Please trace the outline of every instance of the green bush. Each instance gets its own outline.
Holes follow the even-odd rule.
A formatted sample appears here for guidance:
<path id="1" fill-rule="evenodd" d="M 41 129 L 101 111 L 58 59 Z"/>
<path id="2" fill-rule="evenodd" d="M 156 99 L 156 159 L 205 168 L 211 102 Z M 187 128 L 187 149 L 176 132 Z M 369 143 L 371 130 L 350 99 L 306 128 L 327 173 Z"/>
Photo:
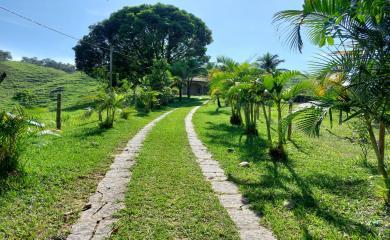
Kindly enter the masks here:
<path id="1" fill-rule="evenodd" d="M 167 105 L 173 101 L 175 94 L 174 96 L 174 91 L 169 87 L 164 87 L 159 94 L 159 102 L 162 106 L 166 106 Z"/>
<path id="2" fill-rule="evenodd" d="M 129 117 L 131 113 L 131 110 L 129 108 L 125 108 L 124 110 L 123 108 L 120 114 L 120 116 L 122 119 L 126 119 L 126 121 Z"/>
<path id="3" fill-rule="evenodd" d="M 141 87 L 137 87 L 135 91 L 135 106 L 138 111 L 150 112 L 153 109 L 158 108 L 160 104 L 158 99 L 159 93 L 156 91 L 151 90 L 146 88 L 146 89 Z"/>
<path id="4" fill-rule="evenodd" d="M 21 109 L 18 109 L 17 114 L 13 114 L 4 112 L 0 113 L 0 176 L 4 176 L 4 175 L 17 169 L 19 164 L 19 156 L 22 149 L 24 147 L 26 138 L 29 134 L 29 122 Z"/>

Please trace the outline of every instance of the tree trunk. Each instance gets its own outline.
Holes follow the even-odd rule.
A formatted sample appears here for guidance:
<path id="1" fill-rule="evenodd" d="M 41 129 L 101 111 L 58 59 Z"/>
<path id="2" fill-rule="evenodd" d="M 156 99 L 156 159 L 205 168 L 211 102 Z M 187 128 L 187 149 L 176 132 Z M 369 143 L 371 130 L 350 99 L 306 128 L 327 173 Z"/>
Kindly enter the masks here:
<path id="1" fill-rule="evenodd" d="M 378 148 L 379 152 L 378 167 L 379 172 L 381 173 L 384 179 L 386 188 L 386 202 L 390 207 L 390 181 L 387 170 L 386 171 L 385 160 L 385 139 L 386 129 L 384 121 L 382 119 L 379 124 L 379 135 Z"/>
<path id="2" fill-rule="evenodd" d="M 269 119 L 267 115 L 267 112 L 264 104 L 262 104 L 263 113 L 265 118 L 267 131 L 267 135 L 269 147 L 272 148 L 272 144 L 271 129 Z"/>
<path id="3" fill-rule="evenodd" d="M 281 103 L 279 102 L 277 102 L 278 121 L 278 146 L 281 150 L 283 147 L 283 142 L 282 125 L 282 120 Z"/>
<path id="4" fill-rule="evenodd" d="M 291 140 L 292 130 L 292 121 L 289 121 L 288 126 L 288 135 L 287 139 L 290 140 Z M 292 101 L 289 101 L 289 114 L 293 113 L 292 112 L 293 105 Z"/>
<path id="5" fill-rule="evenodd" d="M 182 91 L 183 85 L 181 84 L 179 88 L 179 101 L 182 101 Z"/>
<path id="6" fill-rule="evenodd" d="M 385 163 L 384 155 L 385 151 L 385 125 L 383 121 L 380 121 L 379 132 L 379 140 L 377 143 L 376 139 L 372 126 L 370 118 L 366 116 L 365 118 L 367 127 L 372 145 L 377 158 L 378 166 L 378 170 L 379 172 L 382 176 L 384 180 L 386 188 L 386 204 L 390 206 L 390 183 L 388 173 L 386 170 Z"/>
<path id="7" fill-rule="evenodd" d="M 341 126 L 343 122 L 343 114 L 341 109 L 339 112 L 339 125 Z"/>
<path id="8" fill-rule="evenodd" d="M 98 118 L 101 123 L 103 120 L 102 115 L 102 111 L 100 110 L 98 110 Z"/>
<path id="9" fill-rule="evenodd" d="M 222 107 L 220 101 L 219 95 L 217 95 L 217 100 L 218 108 L 221 108 Z"/>
<path id="10" fill-rule="evenodd" d="M 271 112 L 272 108 L 270 104 L 268 107 L 268 117 L 270 125 L 272 122 L 272 114 L 271 116 L 272 110 Z"/>
<path id="11" fill-rule="evenodd" d="M 61 93 L 58 93 L 57 96 L 57 101 L 56 118 L 56 128 L 59 130 L 61 130 Z"/>
<path id="12" fill-rule="evenodd" d="M 187 86 L 187 98 L 190 98 L 191 96 L 190 90 L 191 88 L 192 82 L 192 78 L 187 80 L 189 81 L 186 83 L 188 83 Z"/>

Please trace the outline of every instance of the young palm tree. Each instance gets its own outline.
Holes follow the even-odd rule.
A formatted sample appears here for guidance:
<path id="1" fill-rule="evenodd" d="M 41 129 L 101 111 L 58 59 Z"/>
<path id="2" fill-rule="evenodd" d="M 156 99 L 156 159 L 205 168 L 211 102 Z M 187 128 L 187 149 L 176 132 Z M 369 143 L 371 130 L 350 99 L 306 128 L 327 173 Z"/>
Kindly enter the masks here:
<path id="1" fill-rule="evenodd" d="M 274 74 L 278 69 L 278 66 L 282 63 L 286 61 L 282 59 L 281 58 L 280 60 L 278 55 L 267 52 L 267 53 L 263 55 L 264 56 L 258 58 L 255 64 L 261 69 L 265 71 L 270 74 Z M 264 101 L 264 102 L 268 107 L 268 116 L 267 114 L 263 115 L 266 117 L 266 122 L 272 123 L 272 115 L 271 117 L 272 107 L 273 101 Z"/>
<path id="2" fill-rule="evenodd" d="M 187 64 L 183 61 L 178 61 L 172 65 L 170 70 L 173 76 L 173 83 L 179 90 L 179 100 L 182 101 L 182 95 L 183 88 L 186 82 L 188 74 L 188 68 Z"/>
<path id="3" fill-rule="evenodd" d="M 355 1 L 323 0 L 306 0 L 302 10 L 290 10 L 277 13 L 274 18 L 276 23 L 288 23 L 287 39 L 292 48 L 302 51 L 303 44 L 301 32 L 303 26 L 308 29 L 308 35 L 312 42 L 321 47 L 327 44 L 332 45 L 337 44 L 336 50 L 324 56 L 317 64 L 316 70 L 321 78 L 327 78 L 337 76 L 340 80 L 338 95 L 334 96 L 331 100 L 323 98 L 318 107 L 303 110 L 305 118 L 300 116 L 298 126 L 310 134 L 318 135 L 320 125 L 327 112 L 333 108 L 347 105 L 351 112 L 347 120 L 356 117 L 361 117 L 365 119 L 367 128 L 378 163 L 378 170 L 384 178 L 386 189 L 386 202 L 390 205 L 390 180 L 385 164 L 384 154 L 385 150 L 385 130 L 390 124 L 390 81 L 389 77 L 390 71 L 390 27 L 390 2 L 386 0 L 359 0 Z M 372 124 L 375 120 L 379 125 L 379 132 L 377 141 Z"/>
<path id="4" fill-rule="evenodd" d="M 271 74 L 275 72 L 277 69 L 278 65 L 286 61 L 278 58 L 280 57 L 276 54 L 274 55 L 270 53 L 265 53 L 261 58 L 260 56 L 257 60 L 257 65 L 262 69 Z"/>
<path id="5" fill-rule="evenodd" d="M 278 125 L 277 129 L 278 137 L 278 144 L 277 148 L 283 153 L 284 134 L 282 118 L 282 106 L 283 100 L 289 100 L 296 96 L 304 90 L 307 84 L 305 83 L 300 83 L 291 88 L 287 88 L 290 81 L 302 75 L 299 71 L 291 71 L 281 72 L 277 71 L 272 76 L 271 74 L 264 76 L 263 82 L 264 86 L 268 91 L 272 98 L 277 108 L 278 118 Z"/>

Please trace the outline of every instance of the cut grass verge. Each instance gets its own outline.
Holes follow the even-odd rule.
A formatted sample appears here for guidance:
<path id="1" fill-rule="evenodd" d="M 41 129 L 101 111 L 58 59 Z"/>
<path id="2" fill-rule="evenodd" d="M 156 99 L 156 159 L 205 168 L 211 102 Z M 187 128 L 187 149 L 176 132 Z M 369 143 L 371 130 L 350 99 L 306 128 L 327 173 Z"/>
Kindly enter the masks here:
<path id="1" fill-rule="evenodd" d="M 78 217 L 78 213 L 87 201 L 91 193 L 95 192 L 97 183 L 104 175 L 112 161 L 112 155 L 118 147 L 122 146 L 145 125 L 163 112 L 161 111 L 140 117 L 135 111 L 128 120 L 118 119 L 113 129 L 103 130 L 97 128 L 97 118 L 82 119 L 83 111 L 63 112 L 63 130 L 60 137 L 40 137 L 34 140 L 34 146 L 29 146 L 22 156 L 22 162 L 24 166 L 24 172 L 17 175 L 0 180 L 0 239 L 65 239 L 71 225 Z M 34 115 L 39 122 L 45 122 L 50 128 L 54 123 L 55 113 L 35 110 L 28 113 Z"/>
<path id="2" fill-rule="evenodd" d="M 188 106 L 177 110 L 158 123 L 147 138 L 134 166 L 128 192 L 126 198 L 126 209 L 119 214 L 120 219 L 115 228 L 116 232 L 112 239 L 240 239 L 233 223 L 213 192 L 210 185 L 204 178 L 188 143 L 184 125 L 184 118 L 193 107 Z"/>
<path id="3" fill-rule="evenodd" d="M 266 134 L 265 123 L 260 121 L 258 125 L 260 136 L 252 141 L 246 141 L 245 136 L 240 144 L 239 139 L 243 129 L 230 126 L 229 121 L 230 112 L 229 108 L 223 108 L 216 112 L 216 105 L 210 104 L 199 109 L 194 118 L 194 125 L 199 136 L 232 181 L 239 185 L 241 191 L 248 199 L 254 210 L 263 215 L 264 224 L 269 226 L 279 239 L 390 239 L 390 219 L 383 206 L 383 201 L 377 191 L 381 180 L 375 167 L 375 159 L 371 152 L 369 156 L 368 166 L 364 165 L 359 157 L 360 152 L 358 147 L 323 130 L 321 138 L 309 138 L 295 131 L 293 133 L 293 140 L 287 143 L 288 161 L 284 163 L 271 161 L 266 146 Z M 346 125 L 340 126 L 334 126 L 332 131 L 341 136 L 351 134 Z M 250 161 L 250 168 L 242 168 L 237 165 L 242 161 Z M 276 116 L 274 112 L 273 119 L 273 128 L 276 129 Z M 228 152 L 228 148 L 233 148 L 234 152 Z M 324 128 L 330 128 L 328 121 Z M 277 133 L 273 131 L 274 141 Z"/>

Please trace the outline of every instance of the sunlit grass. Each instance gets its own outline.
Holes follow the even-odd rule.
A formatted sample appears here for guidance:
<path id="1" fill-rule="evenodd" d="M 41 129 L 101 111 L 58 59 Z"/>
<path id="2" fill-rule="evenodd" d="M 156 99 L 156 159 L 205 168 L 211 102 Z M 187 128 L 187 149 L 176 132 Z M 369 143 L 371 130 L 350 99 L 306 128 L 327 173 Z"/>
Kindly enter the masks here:
<path id="1" fill-rule="evenodd" d="M 210 185 L 204 178 L 189 145 L 184 126 L 184 118 L 192 107 L 185 107 L 177 110 L 159 123 L 155 127 L 147 138 L 134 167 L 126 200 L 126 208 L 120 215 L 120 221 L 117 225 L 114 239 L 240 239 L 233 223 L 213 192 Z"/>
<path id="2" fill-rule="evenodd" d="M 263 223 L 271 228 L 280 239 L 385 239 L 389 237 L 389 217 L 383 208 L 383 200 L 378 191 L 378 187 L 382 182 L 375 167 L 375 158 L 371 151 L 367 167 L 360 157 L 359 147 L 329 133 L 327 129 L 340 136 L 350 136 L 350 131 L 346 125 L 340 126 L 336 123 L 330 128 L 328 120 L 324 127 L 320 138 L 309 138 L 294 130 L 292 141 L 287 143 L 288 161 L 284 163 L 271 161 L 266 146 L 266 133 L 265 124 L 262 119 L 258 123 L 260 138 L 256 139 L 250 144 L 244 136 L 240 144 L 239 139 L 243 129 L 232 127 L 229 123 L 230 108 L 220 109 L 217 114 L 214 103 L 201 108 L 194 118 L 196 130 L 214 156 L 222 165 L 231 180 L 237 183 L 255 210 L 264 216 Z M 247 161 L 251 163 L 251 168 L 241 168 L 237 165 L 242 161 Z M 276 116 L 274 112 L 273 119 L 273 128 L 276 129 Z M 228 153 L 228 148 L 234 148 L 234 153 Z M 275 141 L 277 137 L 274 129 L 273 136 Z"/>
<path id="3" fill-rule="evenodd" d="M 83 119 L 83 111 L 63 112 L 63 129 L 60 133 L 61 137 L 49 136 L 33 138 L 22 156 L 23 171 L 13 174 L 7 178 L 0 181 L 0 239 L 43 239 L 64 238 L 67 234 L 72 223 L 78 218 L 78 214 L 84 204 L 88 201 L 88 197 L 95 191 L 97 183 L 104 175 L 112 161 L 112 155 L 118 147 L 122 146 L 146 124 L 159 115 L 161 111 L 153 112 L 148 115 L 139 115 L 134 111 L 128 120 L 118 119 L 113 129 L 104 131 L 99 129 L 96 116 L 90 119 Z M 48 130 L 54 127 L 55 113 L 42 109 L 28 111 L 29 115 L 34 117 L 37 121 L 45 123 Z"/>

